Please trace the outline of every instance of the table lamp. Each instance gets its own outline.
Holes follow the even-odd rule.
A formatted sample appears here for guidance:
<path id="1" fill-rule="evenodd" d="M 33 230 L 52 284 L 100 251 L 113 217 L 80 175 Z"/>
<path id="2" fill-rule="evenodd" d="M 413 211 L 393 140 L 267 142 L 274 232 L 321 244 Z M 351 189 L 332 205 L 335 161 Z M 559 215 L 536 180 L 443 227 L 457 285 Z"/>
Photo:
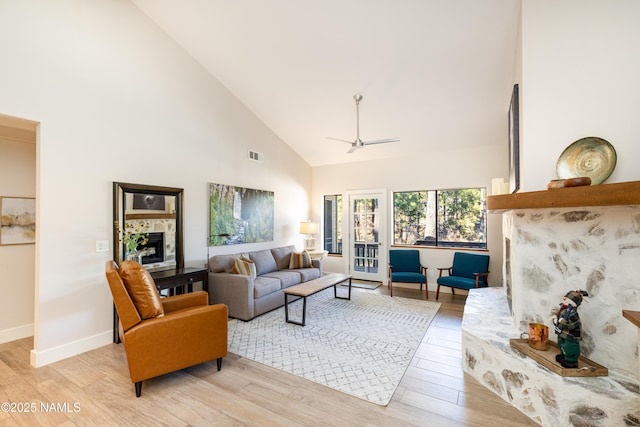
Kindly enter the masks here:
<path id="1" fill-rule="evenodd" d="M 300 234 L 306 234 L 305 243 L 305 250 L 310 251 L 315 250 L 316 239 L 312 235 L 319 233 L 319 227 L 318 223 L 315 223 L 310 221 L 302 222 L 300 224 Z"/>

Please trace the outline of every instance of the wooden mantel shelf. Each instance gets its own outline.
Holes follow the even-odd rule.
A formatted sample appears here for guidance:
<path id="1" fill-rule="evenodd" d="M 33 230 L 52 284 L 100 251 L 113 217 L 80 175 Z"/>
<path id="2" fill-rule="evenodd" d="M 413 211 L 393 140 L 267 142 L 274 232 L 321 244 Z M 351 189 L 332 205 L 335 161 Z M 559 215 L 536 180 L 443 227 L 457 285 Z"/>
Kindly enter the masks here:
<path id="1" fill-rule="evenodd" d="M 487 208 L 490 213 L 500 213 L 511 210 L 526 209 L 536 209 L 570 207 L 605 206 L 640 205 L 640 181 L 628 182 L 563 188 L 541 191 L 519 193 L 491 196 L 487 197 Z"/>
<path id="2" fill-rule="evenodd" d="M 636 311 L 628 310 L 622 310 L 623 317 L 630 321 L 631 322 L 636 326 L 640 328 L 640 312 Z"/>

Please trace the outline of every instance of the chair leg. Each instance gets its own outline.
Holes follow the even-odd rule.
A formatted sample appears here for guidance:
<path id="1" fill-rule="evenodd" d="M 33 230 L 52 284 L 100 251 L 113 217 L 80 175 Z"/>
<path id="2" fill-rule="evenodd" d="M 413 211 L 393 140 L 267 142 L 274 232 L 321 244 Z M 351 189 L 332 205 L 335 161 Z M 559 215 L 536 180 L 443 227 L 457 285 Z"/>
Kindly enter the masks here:
<path id="1" fill-rule="evenodd" d="M 141 395 L 142 381 L 139 381 L 135 383 L 135 387 L 136 397 L 140 397 Z"/>
<path id="2" fill-rule="evenodd" d="M 436 298 L 437 301 L 439 297 L 439 295 L 440 285 L 438 283 L 437 287 Z"/>
<path id="3" fill-rule="evenodd" d="M 393 295 L 392 285 L 392 281 L 390 280 L 388 285 L 389 287 L 389 292 L 391 298 Z"/>
<path id="4" fill-rule="evenodd" d="M 426 300 L 428 300 L 428 283 L 425 283 L 425 288 Z M 422 289 L 422 283 L 421 285 L 421 291 Z"/>
<path id="5" fill-rule="evenodd" d="M 222 358 L 218 358 L 217 361 L 217 370 L 219 371 L 221 370 L 222 362 Z"/>

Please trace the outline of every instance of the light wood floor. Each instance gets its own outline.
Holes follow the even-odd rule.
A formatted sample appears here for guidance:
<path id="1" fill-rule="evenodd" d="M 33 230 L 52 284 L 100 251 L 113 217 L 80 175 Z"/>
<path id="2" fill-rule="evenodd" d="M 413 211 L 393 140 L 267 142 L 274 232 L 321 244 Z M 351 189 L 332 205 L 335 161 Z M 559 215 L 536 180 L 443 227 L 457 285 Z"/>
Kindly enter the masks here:
<path id="1" fill-rule="evenodd" d="M 144 382 L 141 397 L 136 399 L 133 385 L 130 381 L 124 351 L 121 345 L 112 344 L 38 369 L 29 366 L 29 352 L 32 347 L 32 339 L 24 339 L 0 345 L 0 402 L 35 405 L 36 413 L 8 413 L 0 410 L 0 426 L 122 426 L 126 425 L 147 426 L 473 426 L 536 426 L 534 422 L 463 372 L 461 366 L 461 320 L 465 296 L 445 294 L 439 298 L 442 305 L 402 380 L 390 404 L 386 407 L 375 405 L 289 374 L 231 354 L 224 359 L 222 370 L 218 372 L 214 361 Z M 395 287 L 393 295 L 413 298 L 422 298 L 416 290 Z M 58 405 L 58 412 L 48 412 L 40 403 Z M 385 285 L 372 292 L 388 293 Z"/>

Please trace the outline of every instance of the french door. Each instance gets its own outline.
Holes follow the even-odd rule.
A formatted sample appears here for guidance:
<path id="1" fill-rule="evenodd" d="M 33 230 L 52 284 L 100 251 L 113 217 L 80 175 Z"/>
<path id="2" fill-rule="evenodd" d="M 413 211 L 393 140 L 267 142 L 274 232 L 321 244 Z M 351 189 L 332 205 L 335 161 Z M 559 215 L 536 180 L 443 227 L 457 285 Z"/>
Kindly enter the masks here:
<path id="1" fill-rule="evenodd" d="M 349 252 L 350 274 L 357 279 L 384 282 L 387 268 L 386 237 L 387 224 L 386 219 L 386 190 L 369 190 L 367 191 L 349 193 L 349 234 L 351 243 Z"/>

